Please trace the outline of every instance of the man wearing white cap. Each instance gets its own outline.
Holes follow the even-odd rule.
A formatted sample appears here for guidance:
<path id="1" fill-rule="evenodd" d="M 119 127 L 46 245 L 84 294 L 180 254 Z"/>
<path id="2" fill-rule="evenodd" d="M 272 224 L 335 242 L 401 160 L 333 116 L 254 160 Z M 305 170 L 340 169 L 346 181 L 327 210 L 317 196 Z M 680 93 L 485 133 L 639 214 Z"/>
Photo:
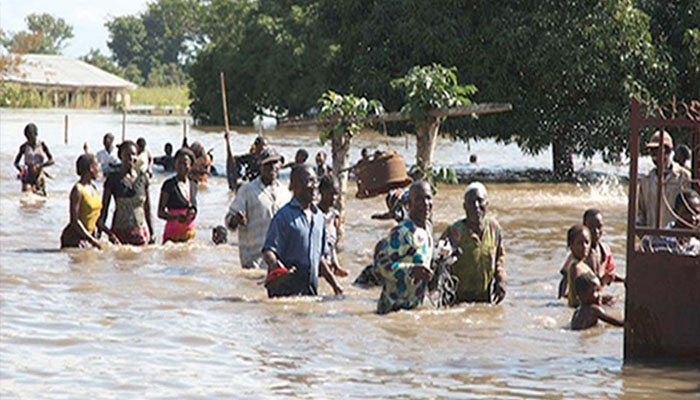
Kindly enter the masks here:
<path id="1" fill-rule="evenodd" d="M 504 251 L 500 225 L 494 218 L 486 216 L 488 202 L 486 188 L 481 182 L 473 182 L 466 188 L 463 206 L 467 217 L 459 220 L 446 229 L 441 238 L 449 240 L 452 247 L 461 249 L 461 253 L 453 266 L 453 270 L 459 280 L 456 292 L 458 302 L 489 302 L 500 303 L 506 296 L 506 277 L 504 261 Z"/>
<path id="2" fill-rule="evenodd" d="M 657 194 L 659 153 L 662 145 L 663 147 L 664 183 L 662 192 L 669 205 L 661 198 L 661 220 L 659 228 L 663 228 L 674 219 L 671 214 L 670 208 L 683 187 L 689 184 L 690 173 L 672 160 L 673 140 L 670 134 L 664 131 L 656 131 L 646 145 L 655 166 L 649 173 L 641 178 L 639 182 L 637 216 L 637 225 L 651 227 L 655 226 L 657 214 Z"/>

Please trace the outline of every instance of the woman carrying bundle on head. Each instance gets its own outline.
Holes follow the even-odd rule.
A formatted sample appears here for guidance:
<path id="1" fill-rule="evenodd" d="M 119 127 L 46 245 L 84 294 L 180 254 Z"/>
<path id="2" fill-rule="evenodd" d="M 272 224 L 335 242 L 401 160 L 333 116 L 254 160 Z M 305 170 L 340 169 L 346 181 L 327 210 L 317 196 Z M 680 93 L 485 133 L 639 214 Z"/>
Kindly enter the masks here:
<path id="1" fill-rule="evenodd" d="M 196 182 L 188 177 L 195 159 L 194 153 L 187 148 L 182 148 L 176 152 L 174 164 L 176 175 L 166 180 L 162 185 L 158 207 L 158 217 L 167 221 L 164 229 L 163 238 L 164 243 L 169 240 L 175 242 L 185 242 L 195 237 L 195 219 L 197 211 L 196 202 L 197 187 Z"/>

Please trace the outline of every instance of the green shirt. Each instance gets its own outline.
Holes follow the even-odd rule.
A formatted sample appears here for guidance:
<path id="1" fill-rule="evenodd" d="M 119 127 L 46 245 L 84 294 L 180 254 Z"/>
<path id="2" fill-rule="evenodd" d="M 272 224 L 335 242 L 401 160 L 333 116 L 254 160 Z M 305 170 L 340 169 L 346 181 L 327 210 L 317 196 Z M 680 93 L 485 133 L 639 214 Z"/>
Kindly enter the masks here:
<path id="1" fill-rule="evenodd" d="M 500 227 L 495 219 L 486 217 L 484 221 L 484 228 L 481 238 L 469 229 L 466 219 L 459 220 L 448 228 L 442 236 L 448 239 L 453 248 L 459 248 L 463 251 L 452 268 L 459 280 L 457 291 L 457 302 L 467 301 L 490 302 L 492 283 L 496 272 L 504 270 L 504 252 Z"/>

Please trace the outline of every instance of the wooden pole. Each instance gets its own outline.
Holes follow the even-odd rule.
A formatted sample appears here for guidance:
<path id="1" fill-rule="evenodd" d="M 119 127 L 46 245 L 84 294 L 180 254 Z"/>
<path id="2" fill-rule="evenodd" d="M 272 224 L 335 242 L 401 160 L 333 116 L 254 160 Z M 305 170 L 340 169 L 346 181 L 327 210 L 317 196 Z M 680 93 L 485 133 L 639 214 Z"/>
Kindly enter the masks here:
<path id="1" fill-rule="evenodd" d="M 223 72 L 220 72 L 221 89 L 222 97 L 222 101 L 223 111 L 225 126 L 225 132 L 228 133 L 229 131 L 229 125 L 227 105 L 226 90 L 224 74 Z"/>
<path id="2" fill-rule="evenodd" d="M 125 107 L 122 111 L 122 142 L 126 141 L 125 140 L 126 130 L 126 110 Z"/>
<path id="3" fill-rule="evenodd" d="M 64 144 L 68 144 L 68 122 L 69 118 L 67 114 L 66 114 L 64 118 Z"/>

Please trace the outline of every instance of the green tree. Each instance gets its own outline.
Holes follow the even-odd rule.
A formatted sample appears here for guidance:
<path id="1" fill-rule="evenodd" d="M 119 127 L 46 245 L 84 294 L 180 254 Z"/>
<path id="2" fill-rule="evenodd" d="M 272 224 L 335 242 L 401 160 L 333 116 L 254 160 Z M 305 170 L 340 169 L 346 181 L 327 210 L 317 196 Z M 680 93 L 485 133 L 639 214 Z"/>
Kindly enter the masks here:
<path id="1" fill-rule="evenodd" d="M 327 88 L 381 100 L 387 109 L 396 110 L 405 102 L 401 93 L 391 88 L 390 81 L 403 76 L 415 65 L 439 64 L 458 67 L 457 80 L 479 86 L 474 102 L 512 102 L 514 112 L 475 119 L 463 118 L 445 121 L 440 128 L 458 141 L 491 136 L 502 142 L 516 142 L 524 151 L 535 154 L 552 148 L 554 173 L 569 178 L 573 170 L 573 153 L 589 157 L 599 152 L 610 161 L 626 150 L 628 132 L 627 119 L 630 96 L 646 92 L 662 98 L 672 92 L 672 72 L 652 41 L 648 16 L 636 8 L 632 0 L 617 0 L 562 2 L 554 0 L 469 1 L 448 0 L 436 5 L 422 0 L 337 1 L 333 0 L 237 1 L 227 5 L 211 0 L 221 13 L 206 23 L 209 40 L 191 68 L 193 112 L 202 122 L 221 122 L 216 75 L 222 69 L 235 87 L 231 112 L 240 121 L 250 121 L 253 112 L 266 109 L 279 114 L 302 115 L 314 106 L 314 100 Z M 228 32 L 223 32 L 225 21 L 233 21 Z M 396 124 L 390 129 L 406 129 L 406 125 Z"/>
<path id="2" fill-rule="evenodd" d="M 656 46 L 668 53 L 673 72 L 676 77 L 674 91 L 678 99 L 687 102 L 700 99 L 700 2 L 696 1 L 676 0 L 637 0 L 639 7 L 650 16 L 650 29 Z"/>
<path id="3" fill-rule="evenodd" d="M 429 115 L 429 111 L 469 105 L 471 101 L 467 96 L 475 94 L 477 90 L 475 86 L 471 85 L 462 86 L 458 84 L 456 74 L 457 68 L 446 68 L 438 64 L 426 66 L 415 66 L 403 77 L 391 81 L 392 87 L 402 89 L 404 96 L 405 102 L 401 109 L 402 114 L 411 120 L 415 128 L 416 140 L 416 164 L 424 178 L 432 180 L 433 170 L 432 160 L 441 122 L 446 118 Z"/>
<path id="4" fill-rule="evenodd" d="M 172 62 L 165 64 L 156 64 L 151 69 L 147 80 L 146 85 L 152 87 L 166 87 L 179 86 L 184 84 L 186 80 L 186 76 L 183 70 L 177 63 Z"/>
<path id="5" fill-rule="evenodd" d="M 134 64 L 139 69 L 143 81 L 149 81 L 152 71 L 154 80 L 161 79 L 164 67 L 170 72 L 174 71 L 170 65 L 178 65 L 179 69 L 176 73 L 176 78 L 180 80 L 184 68 L 188 63 L 196 47 L 194 43 L 201 42 L 199 25 L 201 6 L 202 2 L 197 0 L 158 0 L 149 2 L 145 11 L 137 15 L 131 15 L 116 17 L 108 21 L 105 25 L 109 31 L 108 46 L 112 52 L 118 65 L 123 68 L 127 68 L 129 64 Z"/>
<path id="6" fill-rule="evenodd" d="M 113 55 L 118 65 L 122 68 L 127 68 L 128 64 L 133 64 L 139 68 L 139 71 L 150 71 L 150 59 L 146 54 L 145 44 L 147 33 L 144 25 L 141 19 L 136 16 L 121 16 L 112 19 L 105 24 L 109 32 L 109 36 L 107 44 Z"/>
<path id="7" fill-rule="evenodd" d="M 117 66 L 111 58 L 101 53 L 99 49 L 90 49 L 89 53 L 79 58 L 82 60 L 103 70 L 121 77 L 124 75 L 123 70 Z"/>
<path id="8" fill-rule="evenodd" d="M 60 54 L 69 39 L 73 38 L 73 28 L 62 18 L 57 18 L 50 14 L 46 13 L 39 14 L 35 13 L 28 15 L 25 20 L 29 31 L 22 31 L 10 34 L 3 33 L 0 37 L 0 43 L 8 50 L 13 53 L 56 54 Z"/>
<path id="9" fill-rule="evenodd" d="M 328 54 L 333 50 L 327 41 L 315 31 L 318 27 L 316 1 L 288 1 L 261 0 L 256 2 L 240 1 L 236 2 L 214 1 L 215 13 L 210 13 L 205 26 L 205 36 L 213 39 L 198 54 L 190 69 L 193 114 L 206 123 L 222 123 L 218 74 L 222 70 L 231 84 L 228 90 L 230 121 L 249 124 L 256 113 L 270 112 L 275 115 L 306 115 L 329 85 L 326 77 L 331 71 Z"/>
<path id="10" fill-rule="evenodd" d="M 358 97 L 352 94 L 342 95 L 328 89 L 317 101 L 320 107 L 319 118 L 328 120 L 333 122 L 323 127 L 320 137 L 322 144 L 331 139 L 332 155 L 332 165 L 333 173 L 338 180 L 340 187 L 340 193 L 338 201 L 338 209 L 341 220 L 338 236 L 341 241 L 344 231 L 343 226 L 345 219 L 345 200 L 347 189 L 349 158 L 349 153 L 352 137 L 358 134 L 366 125 L 366 118 L 372 115 L 377 115 L 385 113 L 382 104 L 377 100 L 368 100 L 363 97 Z"/>

